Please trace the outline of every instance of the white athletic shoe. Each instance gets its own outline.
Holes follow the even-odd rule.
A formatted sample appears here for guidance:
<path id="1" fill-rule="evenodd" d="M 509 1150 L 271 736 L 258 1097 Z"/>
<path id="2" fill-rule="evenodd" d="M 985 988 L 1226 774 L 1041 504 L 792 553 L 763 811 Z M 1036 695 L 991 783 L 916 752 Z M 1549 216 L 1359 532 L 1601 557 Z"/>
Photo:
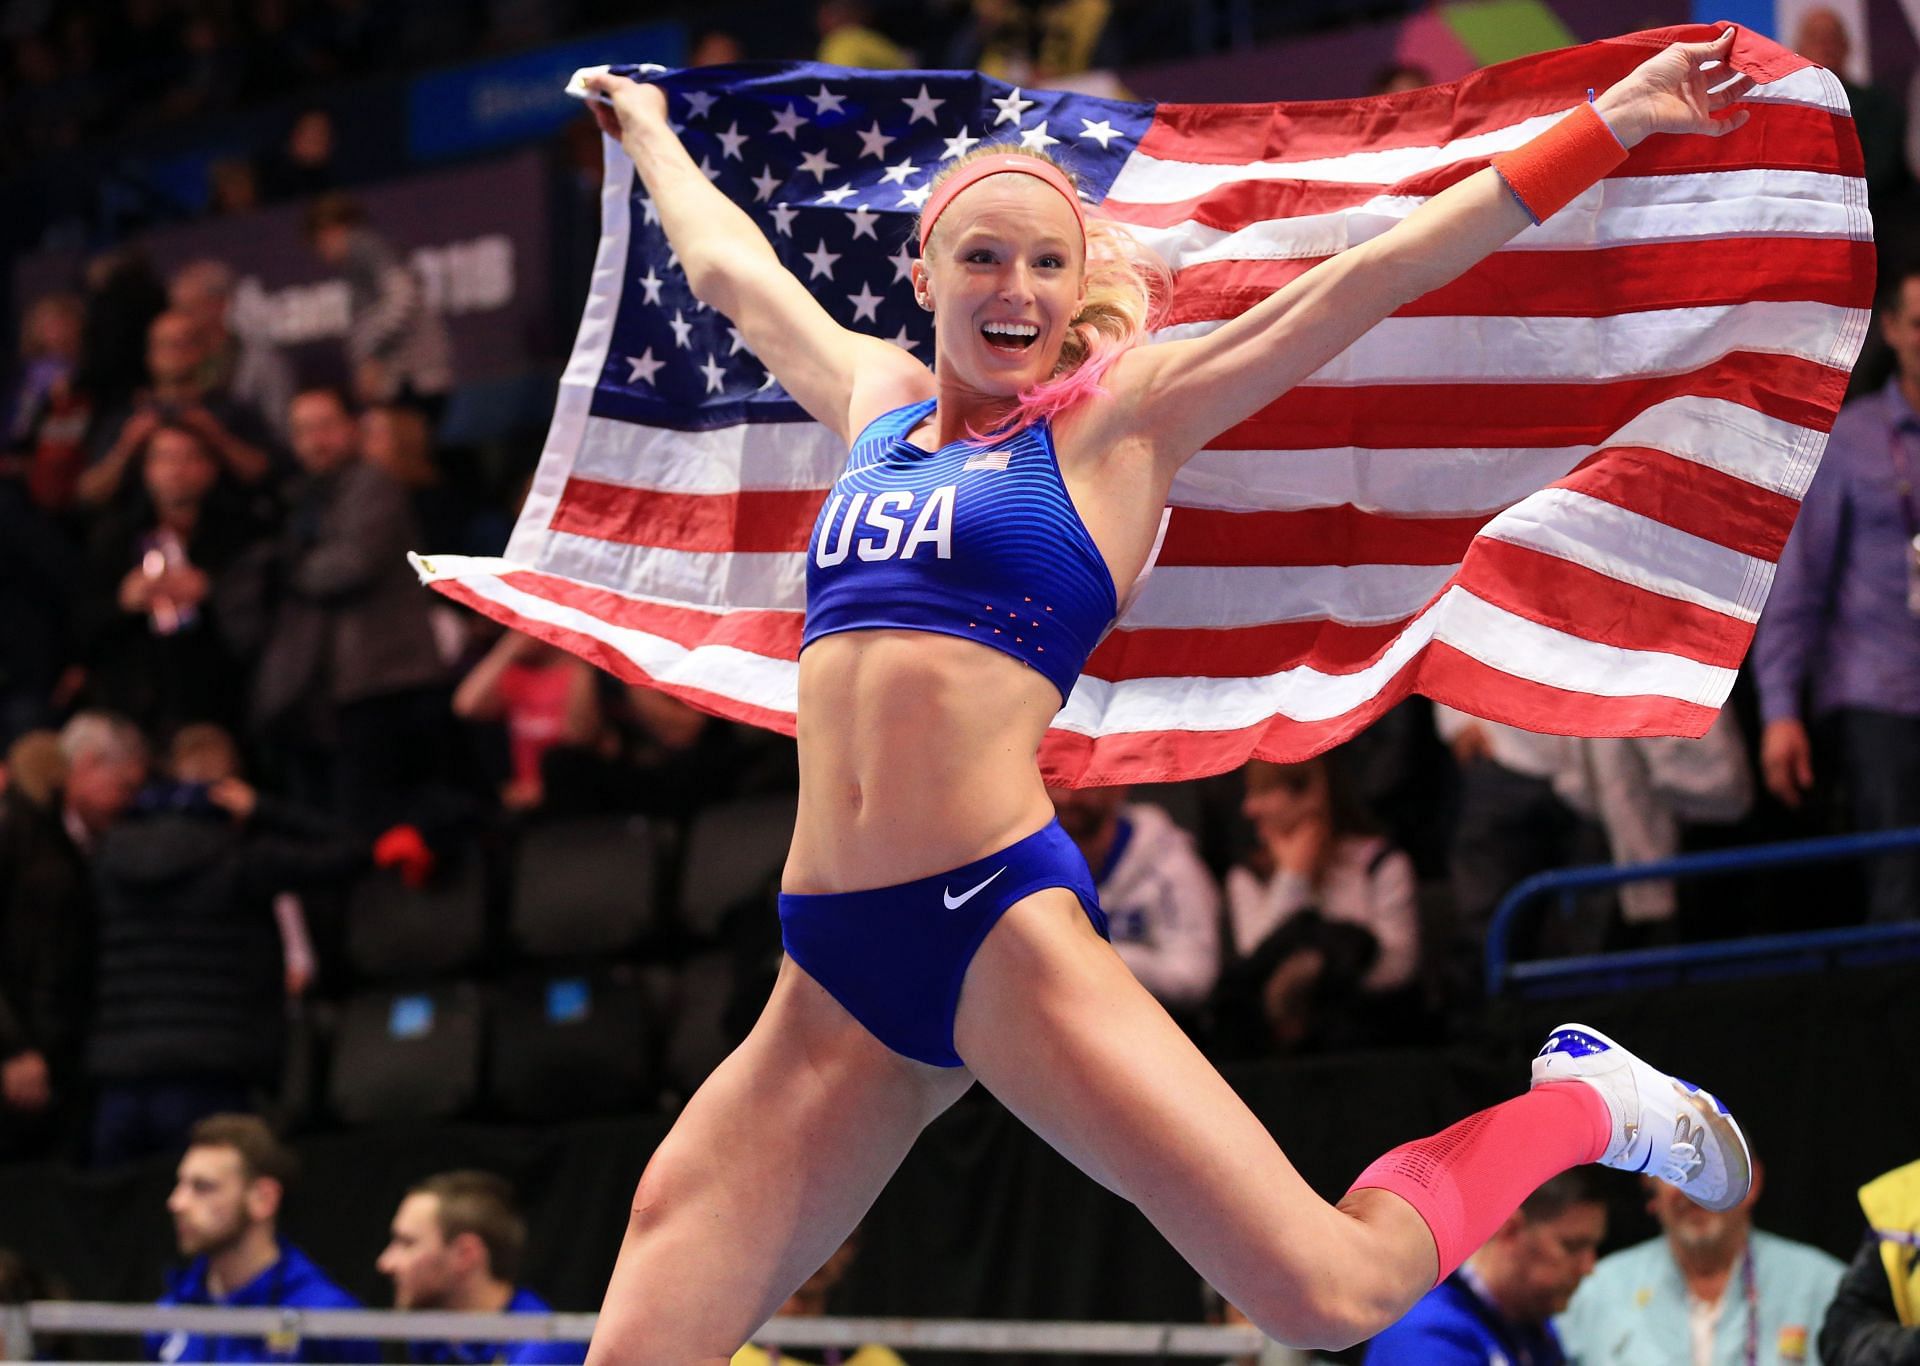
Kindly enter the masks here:
<path id="1" fill-rule="evenodd" d="M 1654 1175 L 1676 1187 L 1699 1205 L 1715 1211 L 1730 1209 L 1746 1198 L 1752 1181 L 1751 1156 L 1742 1132 L 1725 1106 L 1707 1091 L 1655 1069 L 1595 1029 L 1572 1023 L 1557 1027 L 1531 1064 L 1532 1084 L 1577 1080 L 1593 1086 L 1605 1100 L 1613 1125 L 1613 1136 L 1599 1163 L 1621 1170 Z"/>

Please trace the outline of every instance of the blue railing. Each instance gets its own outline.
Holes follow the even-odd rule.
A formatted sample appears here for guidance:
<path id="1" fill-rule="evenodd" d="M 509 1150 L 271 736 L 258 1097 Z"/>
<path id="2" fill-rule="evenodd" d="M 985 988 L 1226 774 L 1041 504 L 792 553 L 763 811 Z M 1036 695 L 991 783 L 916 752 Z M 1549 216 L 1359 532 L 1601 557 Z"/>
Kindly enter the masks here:
<path id="1" fill-rule="evenodd" d="M 1861 860 L 1898 851 L 1920 849 L 1920 827 L 1878 832 L 1785 842 L 1695 854 L 1635 865 L 1578 867 L 1539 874 L 1522 881 L 1503 898 L 1489 924 L 1485 949 L 1486 989 L 1490 998 L 1515 988 L 1539 995 L 1684 977 L 1728 976 L 1769 971 L 1800 971 L 1920 954 L 1920 906 L 1914 921 L 1868 925 L 1516 963 L 1511 959 L 1510 940 L 1522 913 L 1539 901 L 1557 897 L 1562 913 L 1571 915 L 1578 892 L 1651 880 L 1691 880 L 1767 868 Z"/>

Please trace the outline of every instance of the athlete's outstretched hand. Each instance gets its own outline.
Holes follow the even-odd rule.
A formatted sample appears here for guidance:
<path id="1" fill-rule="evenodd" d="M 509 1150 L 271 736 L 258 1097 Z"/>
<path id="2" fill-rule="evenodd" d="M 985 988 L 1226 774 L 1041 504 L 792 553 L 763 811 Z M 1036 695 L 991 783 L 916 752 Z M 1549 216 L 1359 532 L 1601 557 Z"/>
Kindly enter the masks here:
<path id="1" fill-rule="evenodd" d="M 1596 100 L 1596 109 L 1628 147 L 1655 133 L 1695 133 L 1719 137 L 1744 125 L 1750 114 L 1745 110 L 1726 111 L 1747 94 L 1755 82 L 1728 65 L 1736 30 L 1729 26 L 1718 38 L 1706 43 L 1674 43 L 1647 60 Z"/>
<path id="2" fill-rule="evenodd" d="M 601 72 L 586 78 L 584 84 L 588 91 L 611 99 L 611 105 L 598 99 L 590 99 L 587 103 L 603 133 L 618 140 L 623 133 L 649 123 L 664 124 L 667 120 L 666 94 L 655 84 L 639 82 L 610 72 Z"/>

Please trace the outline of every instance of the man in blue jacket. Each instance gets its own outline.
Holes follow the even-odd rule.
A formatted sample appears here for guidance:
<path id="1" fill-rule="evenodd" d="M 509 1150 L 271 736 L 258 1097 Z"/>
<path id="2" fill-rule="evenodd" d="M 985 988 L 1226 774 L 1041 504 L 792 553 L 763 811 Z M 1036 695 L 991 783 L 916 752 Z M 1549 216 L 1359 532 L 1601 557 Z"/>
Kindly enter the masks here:
<path id="1" fill-rule="evenodd" d="M 257 1116 L 237 1114 L 215 1114 L 194 1125 L 168 1201 L 180 1254 L 191 1259 L 158 1303 L 166 1305 L 359 1309 L 358 1301 L 334 1284 L 302 1251 L 277 1237 L 277 1218 L 286 1190 L 297 1170 L 296 1158 Z M 272 1362 L 373 1363 L 380 1361 L 379 1347 L 370 1342 L 305 1338 L 291 1332 L 259 1337 L 214 1335 L 181 1331 L 147 1337 L 148 1358 L 164 1362 Z"/>
<path id="2" fill-rule="evenodd" d="M 526 1240 L 526 1224 L 516 1209 L 511 1184 L 491 1172 L 468 1170 L 436 1174 L 409 1190 L 391 1222 L 389 1242 L 376 1267 L 393 1281 L 396 1309 L 532 1314 L 551 1313 L 550 1307 L 530 1289 L 516 1284 Z M 440 1341 L 410 1343 L 410 1359 L 425 1366 L 574 1366 L 585 1359 L 585 1343 L 532 1341 L 491 1343 L 480 1341 Z"/>
<path id="3" fill-rule="evenodd" d="M 1606 1208 L 1586 1168 L 1576 1168 L 1549 1180 L 1455 1273 L 1433 1289 L 1396 1324 L 1372 1340 L 1365 1359 L 1368 1366 L 1561 1366 L 1567 1360 L 1549 1319 L 1564 1310 L 1580 1282 L 1592 1272 L 1606 1228 Z"/>

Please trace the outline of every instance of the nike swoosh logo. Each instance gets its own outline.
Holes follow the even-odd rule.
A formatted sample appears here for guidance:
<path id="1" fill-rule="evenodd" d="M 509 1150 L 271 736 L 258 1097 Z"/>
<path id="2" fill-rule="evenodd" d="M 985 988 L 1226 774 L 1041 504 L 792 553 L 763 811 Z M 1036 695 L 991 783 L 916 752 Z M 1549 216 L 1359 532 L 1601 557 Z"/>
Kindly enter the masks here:
<path id="1" fill-rule="evenodd" d="M 943 898 L 946 908 L 950 910 L 959 908 L 985 888 L 1006 870 L 1003 866 L 985 880 L 957 897 L 943 887 Z"/>

